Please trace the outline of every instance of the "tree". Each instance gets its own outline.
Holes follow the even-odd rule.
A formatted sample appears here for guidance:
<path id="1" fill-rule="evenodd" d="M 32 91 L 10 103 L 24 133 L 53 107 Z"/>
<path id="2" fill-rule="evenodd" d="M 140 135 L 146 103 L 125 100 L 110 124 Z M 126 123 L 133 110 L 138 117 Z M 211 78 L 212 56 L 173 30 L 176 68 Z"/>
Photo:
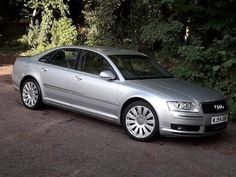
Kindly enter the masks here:
<path id="1" fill-rule="evenodd" d="M 72 23 L 72 20 L 66 16 L 69 12 L 67 3 L 66 5 L 63 0 L 29 0 L 26 5 L 30 10 L 31 14 L 31 21 L 29 27 L 28 32 L 25 38 L 32 49 L 29 53 L 35 53 L 40 52 L 48 48 L 63 45 L 70 45 L 76 43 L 78 34 L 76 28 Z M 69 1 L 64 1 L 67 2 Z"/>

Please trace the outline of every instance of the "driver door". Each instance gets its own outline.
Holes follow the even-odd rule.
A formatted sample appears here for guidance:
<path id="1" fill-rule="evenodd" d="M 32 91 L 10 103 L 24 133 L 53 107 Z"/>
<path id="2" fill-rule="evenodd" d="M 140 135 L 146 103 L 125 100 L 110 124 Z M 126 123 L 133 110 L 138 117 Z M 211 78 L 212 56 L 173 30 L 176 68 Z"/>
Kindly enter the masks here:
<path id="1" fill-rule="evenodd" d="M 106 59 L 101 55 L 91 51 L 86 51 L 84 50 L 81 57 L 78 72 L 74 75 L 74 79 L 72 82 L 72 90 L 74 93 L 72 96 L 72 106 L 77 108 L 86 110 L 86 111 L 94 114 L 99 116 L 99 115 L 109 119 L 116 118 L 117 99 L 117 95 L 118 85 L 119 80 L 105 80 L 99 76 L 100 72 L 107 70 L 111 70 L 114 74 L 112 67 Z"/>

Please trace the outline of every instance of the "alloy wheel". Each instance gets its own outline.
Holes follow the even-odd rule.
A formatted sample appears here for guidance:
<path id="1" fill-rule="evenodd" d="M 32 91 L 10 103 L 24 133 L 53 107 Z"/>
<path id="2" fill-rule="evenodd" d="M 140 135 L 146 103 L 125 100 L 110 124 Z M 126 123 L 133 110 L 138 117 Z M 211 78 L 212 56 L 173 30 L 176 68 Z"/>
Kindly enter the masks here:
<path id="1" fill-rule="evenodd" d="M 29 82 L 31 81 L 27 82 L 26 83 L 24 86 L 22 90 L 22 98 L 26 106 L 31 107 L 35 106 L 37 104 L 39 96 L 39 92 L 37 87 L 35 83 L 33 82 Z"/>
<path id="2" fill-rule="evenodd" d="M 133 107 L 127 112 L 126 116 L 125 121 L 127 129 L 134 137 L 139 138 L 145 138 L 152 134 L 155 128 L 155 119 L 154 115 L 151 111 L 151 110 L 144 106 L 138 105 Z"/>

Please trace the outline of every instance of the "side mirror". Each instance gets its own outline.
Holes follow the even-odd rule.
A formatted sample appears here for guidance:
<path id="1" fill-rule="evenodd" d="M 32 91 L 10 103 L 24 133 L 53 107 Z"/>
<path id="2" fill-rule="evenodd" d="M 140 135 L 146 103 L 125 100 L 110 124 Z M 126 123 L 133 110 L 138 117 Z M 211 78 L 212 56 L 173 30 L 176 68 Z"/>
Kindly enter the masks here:
<path id="1" fill-rule="evenodd" d="M 113 80 L 117 77 L 113 74 L 114 73 L 108 70 L 104 71 L 103 70 L 100 74 L 100 77 L 106 80 Z"/>

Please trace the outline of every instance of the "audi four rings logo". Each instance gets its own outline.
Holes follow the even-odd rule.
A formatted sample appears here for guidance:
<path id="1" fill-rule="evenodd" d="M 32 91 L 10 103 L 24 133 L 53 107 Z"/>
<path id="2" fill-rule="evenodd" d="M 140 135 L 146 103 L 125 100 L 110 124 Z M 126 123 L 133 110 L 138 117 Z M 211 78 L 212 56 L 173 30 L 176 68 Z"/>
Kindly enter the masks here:
<path id="1" fill-rule="evenodd" d="M 224 105 L 214 105 L 214 107 L 216 110 L 220 110 L 224 109 Z"/>

